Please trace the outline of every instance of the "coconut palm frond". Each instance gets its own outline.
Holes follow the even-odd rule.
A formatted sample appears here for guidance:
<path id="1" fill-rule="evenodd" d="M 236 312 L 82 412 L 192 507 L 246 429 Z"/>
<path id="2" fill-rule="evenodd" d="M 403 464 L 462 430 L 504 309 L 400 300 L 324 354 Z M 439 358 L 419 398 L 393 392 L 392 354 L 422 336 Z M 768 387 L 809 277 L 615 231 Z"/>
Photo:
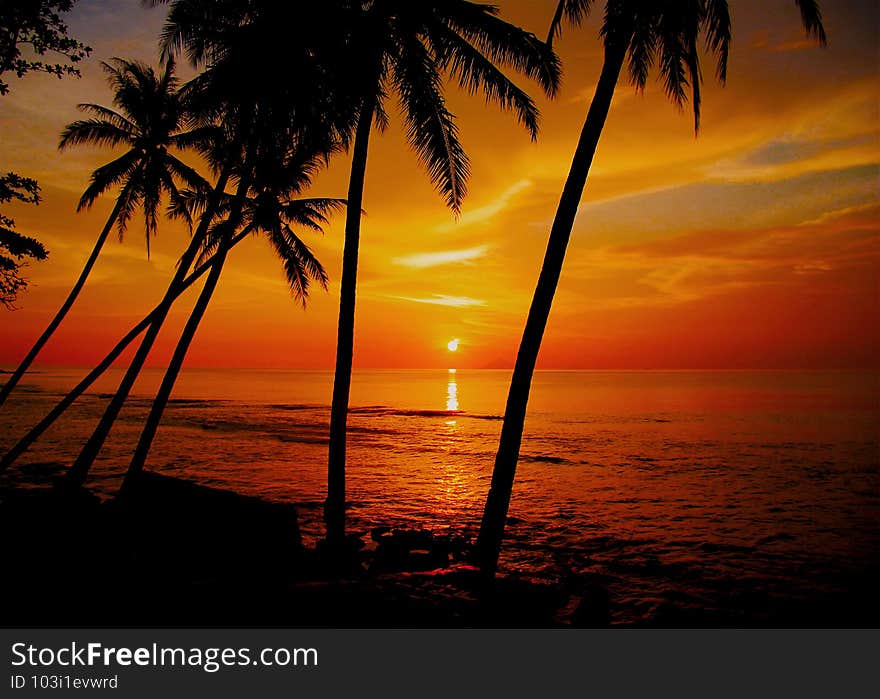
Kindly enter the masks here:
<path id="1" fill-rule="evenodd" d="M 192 236 L 196 216 L 194 214 L 194 205 L 189 196 L 193 190 L 185 190 L 175 189 L 169 193 L 168 203 L 165 213 L 166 217 L 170 220 L 184 221 L 190 234 Z"/>
<path id="2" fill-rule="evenodd" d="M 64 150 L 72 146 L 83 145 L 109 147 L 116 147 L 124 145 L 132 145 L 134 140 L 131 133 L 108 121 L 95 118 L 95 119 L 80 120 L 73 122 L 66 127 L 62 133 L 59 144 L 59 149 Z"/>
<path id="3" fill-rule="evenodd" d="M 705 0 L 705 19 L 706 43 L 710 51 L 714 54 L 716 63 L 716 77 L 722 85 L 726 82 L 729 59 L 729 49 L 731 40 L 732 28 L 728 0 Z"/>
<path id="4" fill-rule="evenodd" d="M 157 172 L 148 174 L 141 178 L 141 191 L 142 199 L 141 203 L 143 211 L 145 242 L 148 260 L 151 253 L 151 240 L 158 232 L 158 212 L 160 208 L 164 173 Z"/>
<path id="5" fill-rule="evenodd" d="M 110 189 L 128 179 L 133 178 L 142 165 L 136 152 L 129 151 L 112 161 L 98 168 L 92 173 L 89 184 L 79 200 L 77 207 L 77 212 L 90 208 L 99 197 Z"/>
<path id="6" fill-rule="evenodd" d="M 827 38 L 823 23 L 822 16 L 818 0 L 796 0 L 796 5 L 800 10 L 803 25 L 808 35 L 813 38 L 822 46 L 827 46 Z"/>
<path id="7" fill-rule="evenodd" d="M 119 219 L 114 223 L 121 238 L 123 234 L 136 206 L 143 206 L 147 255 L 158 228 L 159 211 L 163 194 L 178 199 L 179 183 L 194 191 L 205 191 L 209 186 L 196 170 L 169 152 L 169 148 L 184 149 L 198 147 L 208 139 L 206 129 L 190 134 L 184 130 L 189 118 L 183 104 L 173 62 L 166 63 L 159 72 L 141 62 L 115 58 L 102 64 L 114 93 L 114 109 L 91 103 L 80 104 L 80 109 L 90 115 L 89 119 L 75 121 L 67 126 L 61 136 L 59 146 L 62 150 L 77 145 L 115 147 L 124 146 L 127 150 L 121 156 L 95 170 L 78 206 L 78 210 L 88 208 L 103 194 L 115 187 L 120 186 Z M 179 200 L 171 203 L 171 210 L 184 217 L 185 209 Z"/>
<path id="8" fill-rule="evenodd" d="M 548 33 L 547 44 L 552 45 L 553 41 L 561 35 L 563 22 L 567 20 L 572 26 L 579 26 L 585 19 L 592 8 L 593 0 L 559 0 Z"/>
<path id="9" fill-rule="evenodd" d="M 281 218 L 289 224 L 308 228 L 316 232 L 323 234 L 325 226 L 329 225 L 330 221 L 329 216 L 333 213 L 340 211 L 346 207 L 346 201 L 342 199 L 335 199 L 319 198 L 317 199 L 299 199 L 286 202 L 281 206 Z"/>
<path id="10" fill-rule="evenodd" d="M 246 231 L 253 233 L 257 232 L 256 227 L 252 224 L 244 224 L 243 221 L 234 221 L 225 218 L 216 222 L 210 226 L 205 236 L 198 255 L 197 261 L 197 265 L 201 265 L 208 261 L 220 248 L 221 245 L 226 244 L 235 237 L 237 230 Z"/>
<path id="11" fill-rule="evenodd" d="M 329 278 L 325 270 L 309 248 L 299 238 L 289 226 L 283 225 L 265 232 L 272 248 L 281 261 L 291 294 L 297 300 L 305 307 L 309 296 L 311 283 L 316 282 L 326 289 L 329 282 Z"/>
<path id="12" fill-rule="evenodd" d="M 559 88 L 561 77 L 561 63 L 549 44 L 518 26 L 501 18 L 493 6 L 472 2 L 452 4 L 444 9 L 443 21 L 446 25 L 472 44 L 487 58 L 502 67 L 509 67 L 537 83 L 548 96 L 554 96 Z"/>
<path id="13" fill-rule="evenodd" d="M 192 167 L 186 164 L 170 153 L 166 153 L 164 163 L 166 171 L 189 188 L 207 193 L 211 190 L 211 186 L 207 180 Z"/>
<path id="14" fill-rule="evenodd" d="M 470 170 L 468 158 L 460 142 L 454 116 L 447 108 L 442 94 L 441 79 L 436 65 L 421 42 L 411 37 L 402 37 L 399 53 L 394 65 L 393 78 L 407 124 L 407 138 L 435 187 L 444 197 L 449 208 L 458 216 L 467 190 L 467 180 Z"/>
<path id="15" fill-rule="evenodd" d="M 81 103 L 76 106 L 79 111 L 89 114 L 94 118 L 111 124 L 133 136 L 139 132 L 139 127 L 127 117 L 112 109 L 93 103 Z"/>
<path id="16" fill-rule="evenodd" d="M 142 191 L 139 178 L 133 179 L 128 180 L 121 190 L 117 200 L 119 211 L 114 224 L 117 231 L 118 240 L 122 243 L 129 222 L 142 201 Z"/>
<path id="17" fill-rule="evenodd" d="M 451 76 L 458 81 L 459 85 L 471 94 L 479 92 L 484 93 L 488 101 L 496 102 L 502 109 L 514 111 L 518 119 L 528 130 L 533 140 L 537 139 L 539 124 L 539 112 L 532 98 L 508 78 L 497 65 L 457 33 L 446 30 L 438 40 L 442 43 L 443 59 L 440 67 L 448 70 Z"/>

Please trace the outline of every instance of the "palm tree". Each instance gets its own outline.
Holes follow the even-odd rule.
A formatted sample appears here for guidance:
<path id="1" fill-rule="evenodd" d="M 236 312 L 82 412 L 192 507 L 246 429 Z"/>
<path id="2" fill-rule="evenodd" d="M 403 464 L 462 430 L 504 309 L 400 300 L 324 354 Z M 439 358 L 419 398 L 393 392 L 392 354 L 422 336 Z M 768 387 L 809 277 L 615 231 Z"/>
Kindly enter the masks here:
<path id="1" fill-rule="evenodd" d="M 322 233 L 329 213 L 344 206 L 344 200 L 324 198 L 291 198 L 309 188 L 314 174 L 328 161 L 328 153 L 306 154 L 307 149 L 302 148 L 278 155 L 278 147 L 274 146 L 267 152 L 258 155 L 259 168 L 254 171 L 250 196 L 240 204 L 236 199 L 218 208 L 218 213 L 228 215 L 226 219 L 216 225 L 205 242 L 202 258 L 210 256 L 213 261 L 209 276 L 184 329 L 148 417 L 126 475 L 124 489 L 131 484 L 143 468 L 186 354 L 217 285 L 228 252 L 231 232 L 240 226 L 242 230 L 233 238 L 263 232 L 271 247 L 282 263 L 291 293 L 305 307 L 313 280 L 326 289 L 328 280 L 325 270 L 305 243 L 296 234 L 293 225 Z"/>
<path id="2" fill-rule="evenodd" d="M 723 0 L 607 0 L 601 34 L 604 41 L 604 63 L 597 87 L 584 124 L 551 230 L 543 264 L 520 345 L 510 386 L 500 440 L 476 549 L 477 562 L 485 575 L 495 575 L 518 460 L 531 382 L 574 221 L 595 153 L 621 73 L 627 64 L 631 80 L 638 89 L 643 88 L 653 67 L 657 65 L 666 94 L 680 107 L 686 103 L 689 91 L 697 130 L 700 117 L 700 58 L 698 42 L 702 34 L 715 60 L 717 77 L 722 84 L 726 78 L 731 28 L 728 2 Z M 552 22 L 548 44 L 559 32 L 564 20 L 579 25 L 593 6 L 592 0 L 560 0 Z M 818 3 L 813 0 L 796 0 L 806 32 L 821 44 L 825 44 L 825 35 Z"/>
<path id="3" fill-rule="evenodd" d="M 304 12 L 285 3 L 266 3 L 253 0 L 175 0 L 171 5 L 161 41 L 165 61 L 185 50 L 193 65 L 206 68 L 186 86 L 187 106 L 205 121 L 221 127 L 225 134 L 222 140 L 232 148 L 217 158 L 209 142 L 202 153 L 213 162 L 218 178 L 191 243 L 181 258 L 175 275 L 133 359 L 99 423 L 68 472 L 68 481 L 74 485 L 82 483 L 104 444 L 142 368 L 186 274 L 196 258 L 215 217 L 215 209 L 224 199 L 226 185 L 235 172 L 238 179 L 236 199 L 244 206 L 253 173 L 241 163 L 256 164 L 250 159 L 264 146 L 282 147 L 293 135 L 312 143 L 342 139 L 351 128 L 345 99 L 334 99 L 329 86 L 339 82 L 327 79 L 330 67 L 339 72 L 338 37 L 328 32 L 330 12 L 322 3 L 315 13 L 322 21 L 296 22 Z M 290 80 L 279 80 L 271 66 L 283 66 Z M 225 257 L 227 247 L 217 252 Z M 205 284 L 214 284 L 210 275 Z M 146 0 L 146 4 L 159 4 L 153 0 Z"/>
<path id="4" fill-rule="evenodd" d="M 202 181 L 197 172 L 177 158 L 172 151 L 190 147 L 193 134 L 184 130 L 187 120 L 172 62 L 168 62 L 159 75 L 150 67 L 137 61 L 114 59 L 102 64 L 113 90 L 116 110 L 95 104 L 82 104 L 78 107 L 92 117 L 71 123 L 62 134 L 59 148 L 63 149 L 78 145 L 125 147 L 123 154 L 93 172 L 90 184 L 81 197 L 76 211 L 90 208 L 99 197 L 115 187 L 119 188 L 116 202 L 79 277 L 59 310 L 0 392 L 1 406 L 66 316 L 86 282 L 111 231 L 116 227 L 121 241 L 131 216 L 140 207 L 144 213 L 147 254 L 150 254 L 150 239 L 157 231 L 157 212 L 164 193 L 172 197 L 178 196 L 178 180 L 191 187 L 200 186 Z"/>
<path id="5" fill-rule="evenodd" d="M 341 60 L 344 43 L 334 28 L 335 8 L 348 2 L 339 0 L 304 7 L 253 0 L 173 0 L 161 39 L 163 58 L 170 60 L 183 50 L 194 65 L 205 69 L 186 86 L 188 107 L 208 122 L 220 125 L 225 134 L 221 141 L 231 146 L 222 154 L 208 143 L 202 151 L 220 175 L 193 238 L 131 364 L 98 425 L 68 472 L 68 481 L 75 485 L 82 483 L 109 434 L 148 355 L 187 272 L 205 242 L 219 205 L 226 199 L 225 188 L 230 177 L 238 178 L 235 207 L 244 206 L 251 183 L 256 153 L 284 147 L 284 143 L 345 143 L 351 127 L 349 100 L 330 89 L 346 84 L 336 77 L 349 67 Z M 217 255 L 196 308 L 196 316 L 206 307 L 229 247 L 228 238 L 240 213 L 231 211 L 224 226 L 227 236 Z M 184 334 L 194 333 L 199 320 L 194 315 Z M 283 66 L 287 80 L 278 80 L 278 72 L 269 68 Z M 161 0 L 143 0 L 146 5 L 166 4 Z M 184 337 L 179 347 L 183 353 L 188 340 Z"/>
<path id="6" fill-rule="evenodd" d="M 0 473 L 12 465 L 66 410 L 106 372 L 132 342 L 151 326 L 158 317 L 162 306 L 158 306 L 153 309 L 124 335 L 107 355 L 38 423 L 9 450 L 0 461 Z M 191 272 L 176 290 L 173 300 L 175 300 L 194 284 L 212 268 L 214 260 L 213 256 Z M 230 250 L 249 234 L 244 232 L 236 235 L 229 245 Z"/>
<path id="7" fill-rule="evenodd" d="M 198 242 L 204 238 L 206 226 L 200 225 L 193 237 L 192 241 L 178 262 L 175 274 L 162 299 L 151 314 L 152 318 L 134 356 L 98 424 L 65 476 L 66 485 L 76 487 L 82 485 L 102 448 L 125 403 L 136 380 L 143 368 L 149 354 L 175 300 L 181 295 L 187 274 L 198 253 Z M 214 201 L 224 190 L 228 177 L 227 173 L 222 173 L 210 195 Z M 208 209 L 213 210 L 215 204 L 209 203 Z M 209 217 L 203 216 L 203 223 Z"/>
<path id="8" fill-rule="evenodd" d="M 346 144 L 354 122 L 350 94 L 339 92 L 347 87 L 351 66 L 347 58 L 345 28 L 352 0 L 326 0 L 310 3 L 273 3 L 260 0 L 141 0 L 145 6 L 170 5 L 160 41 L 162 55 L 167 61 L 183 53 L 191 64 L 204 70 L 191 83 L 192 92 L 198 95 L 201 112 L 211 112 L 215 118 L 227 118 L 230 104 L 241 110 L 247 105 L 258 105 L 262 118 L 280 130 L 299 134 L 303 142 L 308 131 L 318 140 L 328 139 Z"/>
<path id="9" fill-rule="evenodd" d="M 388 122 L 385 104 L 391 92 L 397 95 L 407 127 L 407 140 L 449 208 L 457 215 L 465 198 L 469 168 L 468 159 L 460 143 L 454 115 L 447 108 L 443 92 L 443 74 L 448 74 L 470 93 L 483 92 L 488 99 L 513 112 L 535 139 L 538 128 L 538 111 L 532 99 L 503 73 L 503 68 L 511 68 L 538 82 L 549 95 L 556 92 L 560 71 L 553 51 L 535 36 L 500 19 L 494 6 L 461 0 L 366 0 L 350 3 L 347 51 L 352 69 L 349 77 L 353 102 L 357 112 L 350 176 L 341 281 L 340 304 L 328 458 L 328 495 L 324 509 L 329 549 L 341 552 L 345 539 L 346 434 L 353 354 L 357 275 L 363 195 L 370 137 L 375 123 L 382 130 Z"/>
<path id="10" fill-rule="evenodd" d="M 493 8 L 459 0 L 436 0 L 414 3 L 397 0 L 330 0 L 318 3 L 265 3 L 254 0 L 172 0 L 162 38 L 166 57 L 184 51 L 193 63 L 210 65 L 201 80 L 206 94 L 233 88 L 241 95 L 250 94 L 263 110 L 288 111 L 301 128 L 309 124 L 335 128 L 342 143 L 354 131 L 356 143 L 349 192 L 340 320 L 340 338 L 331 425 L 331 452 L 328 482 L 328 539 L 342 541 L 344 530 L 344 484 L 345 423 L 348 401 L 360 214 L 369 138 L 374 120 L 383 126 L 387 121 L 384 105 L 387 91 L 397 91 L 407 116 L 410 140 L 453 210 L 458 211 L 465 192 L 467 159 L 459 143 L 455 124 L 443 101 L 440 76 L 445 70 L 470 91 L 482 90 L 502 106 L 513 109 L 534 135 L 537 129 L 537 110 L 528 96 L 504 76 L 496 64 L 513 67 L 538 80 L 551 93 L 558 79 L 558 66 L 549 48 L 536 38 L 498 19 Z M 291 81 L 280 80 L 267 66 L 283 66 Z M 326 92 L 303 88 L 318 85 L 331 87 Z M 160 4 L 165 0 L 144 0 L 148 5 Z"/>
<path id="11" fill-rule="evenodd" d="M 343 62 L 339 33 L 329 32 L 337 5 L 331 1 L 304 8 L 283 3 L 266 3 L 255 0 L 173 0 L 161 41 L 166 61 L 184 49 L 194 65 L 208 67 L 187 85 L 188 108 L 213 125 L 218 119 L 231 135 L 225 142 L 237 145 L 237 152 L 215 161 L 216 183 L 207 198 L 199 224 L 159 305 L 153 310 L 153 318 L 132 361 L 99 422 L 65 477 L 70 485 L 79 486 L 87 476 L 144 365 L 173 302 L 179 297 L 187 273 L 198 255 L 234 169 L 253 155 L 258 134 L 278 145 L 285 136 L 296 132 L 304 141 L 324 139 L 344 143 L 351 126 L 349 100 L 328 88 L 346 84 L 335 77 L 349 67 Z M 279 81 L 271 66 L 283 66 L 292 79 Z M 239 180 L 237 196 L 242 203 L 250 183 Z M 209 138 L 198 137 L 205 156 L 212 152 Z M 166 4 L 169 0 L 142 0 L 147 6 Z M 262 115 L 261 126 L 252 120 L 258 106 Z"/>

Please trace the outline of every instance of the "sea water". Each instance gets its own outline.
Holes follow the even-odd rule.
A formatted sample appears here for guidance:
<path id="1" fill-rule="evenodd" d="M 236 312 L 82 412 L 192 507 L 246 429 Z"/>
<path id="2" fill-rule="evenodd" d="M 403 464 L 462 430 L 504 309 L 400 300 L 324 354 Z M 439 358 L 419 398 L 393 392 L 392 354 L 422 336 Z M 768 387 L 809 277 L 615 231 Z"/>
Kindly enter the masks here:
<path id="1" fill-rule="evenodd" d="M 751 620 L 779 604 L 859 597 L 880 579 L 880 377 L 874 372 L 626 372 L 548 371 L 535 374 L 501 567 L 540 579 L 588 581 L 609 591 L 620 623 L 661 620 L 668 609 Z M 476 534 L 491 475 L 510 375 L 507 371 L 355 371 L 348 434 L 349 528 L 366 534 L 375 526 L 422 528 L 469 538 Z M 149 469 L 214 486 L 298 505 L 305 541 L 321 537 L 332 372 L 192 369 L 183 371 L 149 457 Z M 36 444 L 3 479 L 15 483 L 45 482 L 70 464 L 100 415 L 121 375 L 114 369 Z M 6 450 L 84 375 L 84 370 L 52 368 L 32 373 L 0 411 L 0 449 Z M 118 487 L 162 372 L 146 371 L 93 470 L 88 486 L 108 498 Z"/>

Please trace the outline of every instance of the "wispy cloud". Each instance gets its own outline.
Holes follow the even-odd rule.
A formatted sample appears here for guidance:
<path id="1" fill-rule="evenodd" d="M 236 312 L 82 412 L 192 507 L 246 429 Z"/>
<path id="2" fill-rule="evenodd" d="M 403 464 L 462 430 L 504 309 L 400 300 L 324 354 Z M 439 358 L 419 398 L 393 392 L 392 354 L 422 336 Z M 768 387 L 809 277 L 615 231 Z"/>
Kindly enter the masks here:
<path id="1" fill-rule="evenodd" d="M 870 213 L 874 214 L 874 220 L 880 220 L 880 202 L 874 201 L 869 202 L 859 205 L 832 210 L 824 213 L 812 219 L 802 222 L 796 225 L 803 226 L 809 226 L 832 222 L 844 218 L 858 216 L 859 214 Z"/>
<path id="2" fill-rule="evenodd" d="M 754 33 L 751 42 L 751 48 L 761 50 L 765 50 L 773 52 L 804 51 L 817 48 L 818 46 L 815 40 L 792 35 L 790 38 L 783 40 L 773 37 L 769 31 L 763 30 Z"/>
<path id="3" fill-rule="evenodd" d="M 667 237 L 583 251 L 570 267 L 571 272 L 590 283 L 590 292 L 581 305 L 603 309 L 672 306 L 751 288 L 784 290 L 793 295 L 802 292 L 803 278 L 808 276 L 812 294 L 819 284 L 829 293 L 840 294 L 844 288 L 864 290 L 877 269 L 880 226 L 872 209 L 860 208 L 858 212 L 825 221 L 761 229 L 753 228 L 742 230 L 708 229 Z"/>
<path id="4" fill-rule="evenodd" d="M 418 269 L 422 269 L 451 264 L 471 262 L 485 257 L 490 249 L 489 245 L 482 245 L 466 249 L 420 253 L 395 258 L 393 262 L 398 265 Z"/>
<path id="5" fill-rule="evenodd" d="M 791 177 L 774 179 L 772 186 L 758 180 L 729 181 L 719 178 L 662 189 L 647 190 L 630 195 L 582 204 L 576 232 L 584 234 L 592 247 L 611 242 L 633 242 L 660 235 L 670 236 L 677 232 L 698 231 L 713 228 L 732 230 L 768 228 L 815 219 L 829 211 L 863 206 L 876 200 L 878 165 L 866 164 L 795 175 Z"/>
<path id="6" fill-rule="evenodd" d="M 791 134 L 786 134 L 765 142 L 737 156 L 716 161 L 710 168 L 709 175 L 730 180 L 773 179 L 814 170 L 826 170 L 837 167 L 876 162 L 876 133 L 860 133 L 837 138 L 814 138 Z"/>
<path id="7" fill-rule="evenodd" d="M 446 232 L 459 229 L 463 226 L 486 222 L 508 207 L 513 198 L 532 186 L 533 182 L 528 179 L 523 179 L 516 182 L 493 201 L 485 206 L 465 212 L 457 222 L 442 224 L 435 229 L 439 232 Z"/>
<path id="8" fill-rule="evenodd" d="M 460 308 L 485 306 L 487 301 L 470 297 L 454 296 L 439 294 L 435 294 L 427 298 L 423 298 L 396 296 L 390 297 L 396 299 L 416 303 L 435 305 Z"/>

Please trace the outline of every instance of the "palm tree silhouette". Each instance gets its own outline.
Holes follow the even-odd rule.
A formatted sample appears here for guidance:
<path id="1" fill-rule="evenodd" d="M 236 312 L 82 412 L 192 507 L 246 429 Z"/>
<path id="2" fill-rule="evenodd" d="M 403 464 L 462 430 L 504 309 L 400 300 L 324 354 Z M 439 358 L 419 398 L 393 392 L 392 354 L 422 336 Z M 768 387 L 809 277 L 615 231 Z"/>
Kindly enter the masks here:
<path id="1" fill-rule="evenodd" d="M 686 3 L 679 0 L 607 0 L 601 34 L 604 41 L 604 63 L 597 87 L 584 124 L 551 230 L 542 267 L 521 341 L 509 390 L 502 430 L 476 548 L 476 559 L 484 574 L 495 576 L 517 465 L 532 377 L 558 282 L 571 232 L 590 169 L 621 73 L 627 63 L 631 80 L 637 88 L 643 88 L 652 69 L 657 65 L 666 95 L 680 107 L 690 98 L 697 130 L 700 122 L 700 58 L 698 42 L 702 34 L 715 60 L 717 77 L 722 84 L 726 79 L 731 26 L 727 0 L 702 0 Z M 559 33 L 564 20 L 579 26 L 594 3 L 590 0 L 560 0 L 552 21 L 548 43 Z M 796 0 L 806 32 L 821 44 L 825 44 L 825 35 L 818 3 L 813 0 Z"/>
<path id="2" fill-rule="evenodd" d="M 349 100 L 337 98 L 327 87 L 346 83 L 329 77 L 348 67 L 339 62 L 341 39 L 333 24 L 335 3 L 321 3 L 304 7 L 272 3 L 254 3 L 247 0 L 173 0 L 160 41 L 165 61 L 183 51 L 194 65 L 205 67 L 186 87 L 188 107 L 214 126 L 213 141 L 203 140 L 202 154 L 212 163 L 219 179 L 203 207 L 199 226 L 160 305 L 153 311 L 154 317 L 130 365 L 101 420 L 65 477 L 69 483 L 81 485 L 100 451 L 150 351 L 171 304 L 179 296 L 186 273 L 205 244 L 220 208 L 228 206 L 226 220 L 219 223 L 213 239 L 219 239 L 204 287 L 185 328 L 160 393 L 159 405 L 170 391 L 183 358 L 217 283 L 230 246 L 231 233 L 239 225 L 255 172 L 257 152 L 269 153 L 294 140 L 334 149 L 336 143 L 345 143 L 351 127 Z M 228 181 L 239 180 L 231 206 L 225 192 Z M 283 66 L 290 79 L 282 80 L 265 66 Z M 143 0 L 146 5 L 166 4 L 165 0 Z M 148 449 L 151 438 L 145 437 L 143 445 Z"/>
<path id="3" fill-rule="evenodd" d="M 316 3 L 274 3 L 257 0 L 141 0 L 146 6 L 169 5 L 169 10 L 160 40 L 161 54 L 167 61 L 183 53 L 192 65 L 204 70 L 190 82 L 191 92 L 198 97 L 200 111 L 228 121 L 230 109 L 242 109 L 247 105 L 257 105 L 266 124 L 272 121 L 278 134 L 295 133 L 305 142 L 307 132 L 311 132 L 316 142 L 325 139 L 346 144 L 354 122 L 350 94 L 339 93 L 348 86 L 347 76 L 351 71 L 345 50 L 348 0 L 326 0 Z"/>
<path id="4" fill-rule="evenodd" d="M 59 148 L 64 149 L 78 145 L 126 147 L 124 154 L 93 171 L 90 183 L 79 201 L 77 211 L 90 208 L 99 197 L 115 187 L 119 188 L 116 202 L 74 286 L 52 320 L 0 391 L 1 406 L 69 312 L 87 280 L 111 231 L 116 227 L 121 241 L 131 216 L 139 208 L 143 208 L 147 253 L 149 257 L 151 237 L 157 232 L 157 214 L 163 195 L 178 195 L 178 181 L 192 187 L 201 186 L 201 178 L 196 171 L 177 158 L 172 151 L 190 147 L 193 133 L 184 131 L 187 120 L 172 62 L 167 62 L 160 74 L 139 61 L 115 59 L 102 64 L 114 93 L 113 102 L 117 110 L 94 104 L 82 104 L 78 107 L 92 117 L 70 123 L 62 134 Z"/>
<path id="5" fill-rule="evenodd" d="M 106 372 L 132 342 L 153 324 L 161 310 L 161 305 L 154 308 L 118 341 L 110 352 L 30 430 L 0 459 L 0 473 L 12 465 L 66 410 Z M 173 300 L 175 300 L 207 273 L 213 265 L 214 260 L 213 255 L 192 271 L 175 291 Z M 244 232 L 236 235 L 229 245 L 230 249 L 247 237 L 248 233 Z"/>
<path id="6" fill-rule="evenodd" d="M 189 247 L 180 259 L 177 270 L 133 359 L 98 424 L 69 471 L 66 480 L 74 486 L 82 483 L 104 444 L 148 356 L 167 314 L 215 219 L 216 207 L 224 201 L 227 183 L 237 179 L 235 206 L 244 206 L 256 162 L 252 158 L 261 147 L 280 147 L 295 135 L 305 143 L 344 139 L 350 128 L 350 109 L 340 107 L 348 101 L 336 98 L 327 87 L 340 82 L 328 79 L 329 70 L 338 70 L 338 36 L 330 31 L 332 11 L 322 3 L 305 9 L 282 3 L 257 3 L 246 0 L 176 0 L 171 3 L 161 41 L 163 57 L 167 61 L 183 50 L 194 64 L 205 68 L 185 88 L 188 108 L 197 114 L 202 122 L 226 132 L 223 140 L 234 147 L 220 158 L 214 157 L 210 137 L 201 141 L 203 154 L 212 160 L 217 178 Z M 283 66 L 290 80 L 282 80 L 266 66 Z M 227 237 L 217 256 L 225 259 L 229 246 Z M 214 286 L 213 265 L 205 285 Z M 164 4 L 159 0 L 145 0 L 147 5 Z M 231 212 L 230 220 L 237 219 L 240 213 Z M 218 262 L 216 276 L 223 266 Z M 237 225 L 227 224 L 230 231 Z"/>
<path id="7" fill-rule="evenodd" d="M 170 4 L 162 40 L 165 57 L 184 52 L 193 63 L 211 66 L 199 79 L 203 93 L 222 103 L 224 92 L 232 89 L 268 110 L 284 111 L 303 128 L 331 131 L 343 145 L 354 132 L 353 160 L 349 188 L 337 358 L 331 425 L 327 504 L 328 540 L 339 543 L 344 539 L 345 459 L 345 433 L 352 358 L 354 308 L 360 220 L 369 139 L 374 121 L 382 128 L 389 122 L 384 104 L 389 92 L 397 92 L 407 121 L 409 141 L 449 206 L 457 213 L 465 196 L 468 162 L 460 143 L 453 115 L 447 110 L 442 92 L 441 74 L 450 74 L 469 92 L 483 91 L 487 98 L 514 112 L 535 136 L 539 114 L 532 100 L 501 72 L 503 67 L 511 67 L 538 81 L 549 94 L 558 84 L 559 66 L 551 49 L 532 35 L 499 19 L 491 6 L 457 0 L 433 0 L 415 3 L 398 0 L 333 0 L 295 5 L 234 0 L 143 0 L 147 5 Z M 265 66 L 280 66 L 291 79 L 283 80 Z M 330 87 L 315 94 L 314 86 Z"/>
<path id="8" fill-rule="evenodd" d="M 538 111 L 532 99 L 506 76 L 502 69 L 511 68 L 538 82 L 549 95 L 556 91 L 560 69 L 552 50 L 535 36 L 499 18 L 493 6 L 459 0 L 366 0 L 349 3 L 346 54 L 350 66 L 349 85 L 357 115 L 350 176 L 341 281 L 340 304 L 328 457 L 328 492 L 325 508 L 327 542 L 332 551 L 341 551 L 345 541 L 346 435 L 353 354 L 357 275 L 362 207 L 370 136 L 374 125 L 383 130 L 389 122 L 385 106 L 390 93 L 396 93 L 407 128 L 406 138 L 449 208 L 458 215 L 466 192 L 469 162 L 459 141 L 457 124 L 444 99 L 442 77 L 447 73 L 469 93 L 483 92 L 487 99 L 514 113 L 535 139 L 538 128 Z"/>
<path id="9" fill-rule="evenodd" d="M 304 147 L 279 155 L 279 147 L 273 146 L 268 151 L 257 154 L 258 168 L 254 168 L 249 196 L 241 203 L 234 199 L 218 207 L 218 214 L 228 217 L 216 224 L 205 241 L 201 258 L 213 259 L 208 278 L 188 320 L 151 409 L 127 472 L 123 488 L 129 488 L 143 468 L 186 354 L 217 285 L 230 245 L 230 240 L 253 233 L 264 233 L 272 249 L 281 261 L 292 296 L 305 306 L 313 280 L 326 290 L 328 278 L 323 267 L 308 247 L 295 233 L 294 226 L 322 233 L 329 213 L 344 206 L 344 200 L 327 198 L 291 198 L 304 192 L 311 184 L 314 174 L 328 162 L 327 151 L 308 154 Z M 240 232 L 232 234 L 240 226 Z"/>
<path id="10" fill-rule="evenodd" d="M 161 300 L 153 312 L 153 319 L 147 328 L 131 362 L 96 427 L 65 476 L 64 481 L 66 485 L 76 487 L 82 485 L 122 409 L 134 384 L 142 369 L 174 302 L 180 295 L 188 273 L 197 257 L 217 206 L 222 199 L 233 172 L 232 162 L 227 162 L 219 170 L 215 169 L 217 178 L 213 187 L 205 193 L 204 212 L 188 246 L 178 262 L 174 275 Z M 207 132 L 198 139 L 202 151 L 210 150 L 210 146 L 203 145 L 206 140 L 210 142 L 214 129 L 209 125 L 202 128 Z M 246 188 L 247 184 L 239 183 L 238 189 Z"/>

